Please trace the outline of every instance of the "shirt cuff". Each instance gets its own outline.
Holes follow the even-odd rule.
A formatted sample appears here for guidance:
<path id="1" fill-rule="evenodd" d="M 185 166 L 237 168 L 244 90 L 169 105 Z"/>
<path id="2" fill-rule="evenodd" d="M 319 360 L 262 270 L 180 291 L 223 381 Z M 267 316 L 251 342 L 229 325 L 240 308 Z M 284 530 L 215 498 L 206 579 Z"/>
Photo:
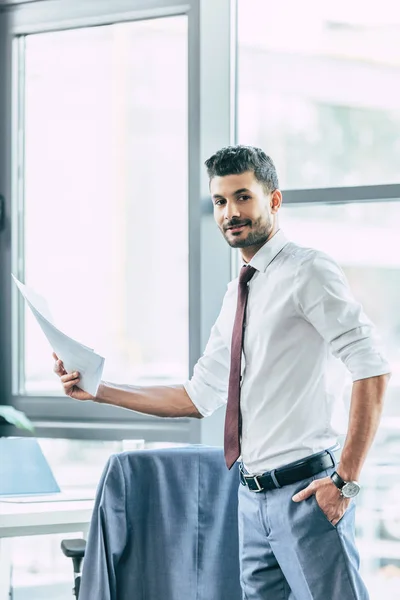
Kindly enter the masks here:
<path id="1" fill-rule="evenodd" d="M 207 397 L 211 398 L 213 393 L 211 389 L 208 393 L 196 393 L 195 385 L 189 380 L 182 384 L 192 402 L 202 416 L 205 417 L 209 416 L 218 408 L 224 404 L 220 401 L 212 402 L 207 406 L 206 406 L 198 400 L 200 396 Z"/>
<path id="2" fill-rule="evenodd" d="M 359 380 L 383 375 L 387 374 L 391 374 L 392 371 L 389 363 L 383 359 L 378 365 L 376 359 L 376 355 L 370 360 L 366 359 L 356 365 L 352 365 L 352 367 L 348 370 L 350 370 L 353 382 Z"/>

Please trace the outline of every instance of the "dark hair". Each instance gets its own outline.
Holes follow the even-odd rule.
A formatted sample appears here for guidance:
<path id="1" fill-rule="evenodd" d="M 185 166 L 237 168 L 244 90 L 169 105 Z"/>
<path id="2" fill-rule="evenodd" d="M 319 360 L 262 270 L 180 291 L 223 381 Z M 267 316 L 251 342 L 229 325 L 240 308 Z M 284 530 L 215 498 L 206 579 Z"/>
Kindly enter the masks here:
<path id="1" fill-rule="evenodd" d="M 274 164 L 272 160 L 262 149 L 251 146 L 238 145 L 225 147 L 218 151 L 205 162 L 209 178 L 211 179 L 216 176 L 224 176 L 234 174 L 241 174 L 247 171 L 253 171 L 256 179 L 263 185 L 267 192 L 271 192 L 279 188 L 278 178 Z"/>

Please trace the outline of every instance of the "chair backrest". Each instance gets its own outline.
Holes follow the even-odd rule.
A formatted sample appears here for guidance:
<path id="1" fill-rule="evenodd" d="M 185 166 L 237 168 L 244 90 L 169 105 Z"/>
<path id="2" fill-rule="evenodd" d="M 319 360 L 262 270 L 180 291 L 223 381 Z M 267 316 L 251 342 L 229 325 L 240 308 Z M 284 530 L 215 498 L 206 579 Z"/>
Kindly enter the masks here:
<path id="1" fill-rule="evenodd" d="M 222 449 L 202 446 L 190 446 L 177 448 L 126 452 L 111 456 L 99 484 L 85 555 L 80 594 L 80 600 L 181 600 L 242 600 L 239 576 L 237 510 L 237 492 L 239 480 L 237 464 L 229 472 L 225 465 Z"/>

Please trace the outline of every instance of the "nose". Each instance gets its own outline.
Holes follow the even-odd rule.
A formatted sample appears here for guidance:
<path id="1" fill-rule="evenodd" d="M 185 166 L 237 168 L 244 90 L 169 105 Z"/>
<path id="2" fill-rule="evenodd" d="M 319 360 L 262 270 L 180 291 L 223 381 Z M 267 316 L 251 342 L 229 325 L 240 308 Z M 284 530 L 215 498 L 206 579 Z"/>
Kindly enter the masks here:
<path id="1" fill-rule="evenodd" d="M 240 218 L 240 212 L 238 207 L 236 203 L 232 203 L 228 202 L 225 204 L 224 215 L 224 220 L 229 221 L 233 218 Z"/>

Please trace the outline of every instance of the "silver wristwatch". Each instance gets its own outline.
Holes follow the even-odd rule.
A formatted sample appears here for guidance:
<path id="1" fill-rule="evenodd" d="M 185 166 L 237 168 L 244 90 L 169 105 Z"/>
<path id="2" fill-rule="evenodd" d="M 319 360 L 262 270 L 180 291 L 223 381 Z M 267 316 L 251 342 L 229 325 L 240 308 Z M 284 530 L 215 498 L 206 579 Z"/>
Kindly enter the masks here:
<path id="1" fill-rule="evenodd" d="M 352 498 L 358 495 L 361 489 L 361 487 L 357 481 L 347 481 L 343 480 L 341 476 L 335 471 L 331 476 L 331 478 L 336 487 L 340 490 L 342 496 L 346 498 Z"/>

